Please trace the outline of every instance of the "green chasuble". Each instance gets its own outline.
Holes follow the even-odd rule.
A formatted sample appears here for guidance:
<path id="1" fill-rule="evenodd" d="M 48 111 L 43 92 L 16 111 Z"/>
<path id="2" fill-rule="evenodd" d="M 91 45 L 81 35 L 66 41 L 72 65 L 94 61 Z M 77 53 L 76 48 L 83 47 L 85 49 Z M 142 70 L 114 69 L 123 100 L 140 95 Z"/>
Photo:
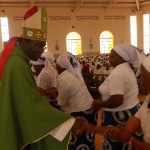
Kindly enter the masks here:
<path id="1" fill-rule="evenodd" d="M 17 45 L 14 49 L 6 64 L 3 72 L 2 79 L 0 85 L 0 150 L 25 150 L 26 145 L 30 144 L 30 150 L 65 150 L 67 146 L 67 143 L 58 141 L 48 134 L 51 131 L 68 119 L 70 116 L 56 109 L 51 106 L 39 95 L 35 81 L 31 70 L 29 64 L 27 57 L 22 49 Z"/>

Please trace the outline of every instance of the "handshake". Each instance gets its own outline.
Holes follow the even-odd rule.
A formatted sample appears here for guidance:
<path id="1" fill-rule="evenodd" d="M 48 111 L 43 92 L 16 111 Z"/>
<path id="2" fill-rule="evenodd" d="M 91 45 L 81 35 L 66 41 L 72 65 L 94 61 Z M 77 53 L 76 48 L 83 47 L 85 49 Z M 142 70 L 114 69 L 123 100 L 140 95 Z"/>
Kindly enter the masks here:
<path id="1" fill-rule="evenodd" d="M 92 132 L 102 135 L 107 138 L 110 139 L 112 139 L 118 141 L 127 143 L 132 135 L 124 126 L 106 126 L 108 127 L 98 126 L 94 125 L 82 119 L 77 119 L 76 117 L 76 120 L 72 128 L 72 132 L 77 136 L 79 136 L 84 133 L 87 132 Z"/>

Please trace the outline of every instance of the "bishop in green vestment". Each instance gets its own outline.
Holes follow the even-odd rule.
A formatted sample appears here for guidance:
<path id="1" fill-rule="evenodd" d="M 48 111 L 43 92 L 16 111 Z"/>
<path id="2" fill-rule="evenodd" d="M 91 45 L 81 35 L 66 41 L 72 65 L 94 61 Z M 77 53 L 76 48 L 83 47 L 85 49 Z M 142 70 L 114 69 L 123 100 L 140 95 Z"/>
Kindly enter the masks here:
<path id="1" fill-rule="evenodd" d="M 41 54 L 44 50 L 44 47 L 46 43 L 45 34 L 44 35 L 45 25 L 44 28 L 38 31 L 38 33 L 41 32 L 42 37 L 39 37 L 39 33 L 36 38 L 36 32 L 30 28 L 24 28 L 24 30 L 22 38 L 13 38 L 8 41 L 1 56 L 0 61 L 0 124 L 0 150 L 65 150 L 67 146 L 65 142 L 60 142 L 56 139 L 49 133 L 65 121 L 71 117 L 64 113 L 54 108 L 47 103 L 38 92 L 34 77 L 30 68 L 29 61 L 30 58 L 37 59 Z M 36 14 L 41 14 L 40 21 L 45 21 L 46 17 L 42 19 L 42 15 L 46 12 L 41 8 L 40 12 L 34 7 L 26 17 L 30 18 L 34 15 L 35 18 L 37 18 Z M 32 25 L 30 21 L 24 25 Z M 22 39 L 22 43 L 18 40 Z"/>

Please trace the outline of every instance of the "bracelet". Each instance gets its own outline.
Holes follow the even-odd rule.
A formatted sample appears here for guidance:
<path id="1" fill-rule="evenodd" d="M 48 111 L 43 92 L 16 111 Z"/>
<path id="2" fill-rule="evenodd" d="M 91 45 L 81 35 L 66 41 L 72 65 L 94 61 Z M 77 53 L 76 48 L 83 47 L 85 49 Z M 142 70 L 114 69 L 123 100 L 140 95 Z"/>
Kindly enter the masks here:
<path id="1" fill-rule="evenodd" d="M 129 145 L 132 145 L 132 140 L 133 142 L 134 137 L 131 136 L 128 142 Z"/>

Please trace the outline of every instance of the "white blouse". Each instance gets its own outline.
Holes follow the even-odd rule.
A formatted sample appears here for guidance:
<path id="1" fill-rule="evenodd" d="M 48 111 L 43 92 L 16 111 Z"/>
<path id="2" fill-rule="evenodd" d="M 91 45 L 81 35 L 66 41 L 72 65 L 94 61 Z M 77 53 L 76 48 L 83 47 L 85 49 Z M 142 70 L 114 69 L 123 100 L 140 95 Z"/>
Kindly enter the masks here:
<path id="1" fill-rule="evenodd" d="M 90 94 L 85 84 L 81 83 L 79 79 L 69 71 L 67 70 L 63 71 L 58 77 L 57 83 L 58 95 L 58 105 L 60 105 L 66 113 L 69 113 L 83 111 L 88 109 L 91 108 L 91 105 L 93 101 L 93 99 Z"/>
<path id="2" fill-rule="evenodd" d="M 139 110 L 135 115 L 135 118 L 136 116 L 139 120 L 140 118 L 141 123 L 141 127 L 143 131 L 144 136 L 143 138 L 145 142 L 150 144 L 150 107 L 148 110 L 148 104 L 150 100 L 150 95 L 148 95 L 145 100 L 143 104 L 142 105 L 142 106 Z"/>
<path id="3" fill-rule="evenodd" d="M 99 90 L 102 95 L 102 99 L 104 100 L 108 100 L 109 99 L 111 95 L 115 95 L 119 94 L 124 96 L 123 104 L 115 108 L 104 108 L 104 110 L 115 112 L 113 111 L 120 111 L 127 110 L 132 108 L 139 103 L 139 100 L 137 96 L 138 94 L 138 88 L 137 81 L 135 75 L 133 71 L 130 67 L 128 63 L 124 63 L 119 65 L 112 70 L 110 74 L 101 85 L 100 84 Z"/>
<path id="4" fill-rule="evenodd" d="M 56 82 L 57 75 L 56 70 L 53 69 L 55 68 L 43 68 L 41 72 L 38 76 L 36 80 L 37 86 L 43 88 L 43 89 L 47 89 L 52 87 L 56 87 L 57 83 Z M 52 65 L 51 67 L 53 67 Z"/>

